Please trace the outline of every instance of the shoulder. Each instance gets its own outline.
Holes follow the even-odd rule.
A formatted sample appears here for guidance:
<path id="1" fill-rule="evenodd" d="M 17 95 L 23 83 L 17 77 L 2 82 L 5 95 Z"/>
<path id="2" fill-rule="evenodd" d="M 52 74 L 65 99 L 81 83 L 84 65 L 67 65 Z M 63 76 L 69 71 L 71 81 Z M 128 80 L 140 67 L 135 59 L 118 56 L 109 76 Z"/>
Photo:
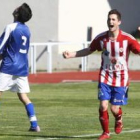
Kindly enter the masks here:
<path id="1" fill-rule="evenodd" d="M 136 40 L 132 35 L 123 31 L 121 31 L 121 36 L 130 40 Z"/>
<path id="2" fill-rule="evenodd" d="M 16 28 L 18 23 L 10 23 L 12 24 L 8 24 L 6 27 L 6 30 L 8 30 L 12 31 Z"/>
<path id="3" fill-rule="evenodd" d="M 103 32 L 99 34 L 95 37 L 95 40 L 99 39 L 104 38 L 107 36 L 108 32 L 106 31 Z"/>

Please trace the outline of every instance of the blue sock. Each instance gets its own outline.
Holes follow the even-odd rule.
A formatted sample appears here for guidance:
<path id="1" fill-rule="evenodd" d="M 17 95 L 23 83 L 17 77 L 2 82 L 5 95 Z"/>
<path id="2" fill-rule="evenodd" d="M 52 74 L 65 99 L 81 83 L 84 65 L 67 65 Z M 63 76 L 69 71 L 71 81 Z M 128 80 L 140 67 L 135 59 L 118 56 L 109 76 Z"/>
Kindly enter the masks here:
<path id="1" fill-rule="evenodd" d="M 25 106 L 27 113 L 28 116 L 31 124 L 32 129 L 33 128 L 37 127 L 38 123 L 37 125 L 37 119 L 35 115 L 34 106 L 32 103 L 30 103 Z"/>

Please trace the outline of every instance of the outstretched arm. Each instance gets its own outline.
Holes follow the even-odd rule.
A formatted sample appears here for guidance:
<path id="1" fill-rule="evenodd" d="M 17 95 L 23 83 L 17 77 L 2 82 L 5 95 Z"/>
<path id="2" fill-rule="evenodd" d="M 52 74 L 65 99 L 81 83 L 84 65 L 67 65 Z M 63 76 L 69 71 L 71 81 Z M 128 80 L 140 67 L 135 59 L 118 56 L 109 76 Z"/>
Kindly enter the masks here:
<path id="1" fill-rule="evenodd" d="M 92 53 L 90 50 L 90 48 L 86 48 L 78 51 L 72 52 L 67 51 L 63 52 L 63 57 L 67 59 L 70 58 L 81 57 L 86 56 Z"/>

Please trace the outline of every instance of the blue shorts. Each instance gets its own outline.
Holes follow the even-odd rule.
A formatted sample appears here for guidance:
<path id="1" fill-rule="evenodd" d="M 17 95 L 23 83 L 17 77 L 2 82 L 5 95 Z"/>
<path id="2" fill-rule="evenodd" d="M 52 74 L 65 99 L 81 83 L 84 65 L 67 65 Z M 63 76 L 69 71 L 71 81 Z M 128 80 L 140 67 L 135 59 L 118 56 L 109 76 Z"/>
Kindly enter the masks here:
<path id="1" fill-rule="evenodd" d="M 99 89 L 98 94 L 98 99 L 102 101 L 105 100 L 109 100 L 112 105 L 125 105 L 127 104 L 128 96 L 128 87 L 114 87 L 103 83 L 99 83 L 98 88 Z"/>

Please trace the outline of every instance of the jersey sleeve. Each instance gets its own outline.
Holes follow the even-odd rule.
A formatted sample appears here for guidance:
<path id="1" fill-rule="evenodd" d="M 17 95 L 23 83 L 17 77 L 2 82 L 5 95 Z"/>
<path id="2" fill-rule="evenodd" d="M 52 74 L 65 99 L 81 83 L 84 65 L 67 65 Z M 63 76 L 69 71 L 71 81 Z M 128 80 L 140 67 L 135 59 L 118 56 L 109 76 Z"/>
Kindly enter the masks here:
<path id="1" fill-rule="evenodd" d="M 101 47 L 99 38 L 95 38 L 91 43 L 89 47 L 90 49 L 90 51 L 94 52 L 94 51 L 98 50 L 96 51 L 101 51 L 102 50 Z"/>
<path id="2" fill-rule="evenodd" d="M 2 54 L 5 47 L 6 43 L 7 42 L 11 32 L 11 30 L 9 26 L 7 26 L 2 34 L 0 38 L 0 54 Z"/>
<path id="3" fill-rule="evenodd" d="M 139 54 L 140 52 L 140 43 L 138 43 L 138 41 L 136 39 L 132 38 L 129 40 L 129 47 L 130 51 L 131 51 L 135 54 Z"/>

